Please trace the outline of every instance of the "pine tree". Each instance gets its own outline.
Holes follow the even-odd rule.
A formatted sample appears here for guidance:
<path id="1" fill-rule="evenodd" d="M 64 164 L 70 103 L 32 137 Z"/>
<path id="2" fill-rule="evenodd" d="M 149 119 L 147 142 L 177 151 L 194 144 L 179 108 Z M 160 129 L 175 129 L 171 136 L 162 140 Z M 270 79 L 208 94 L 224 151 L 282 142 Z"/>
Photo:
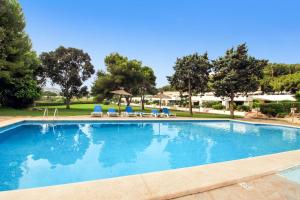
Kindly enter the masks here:
<path id="1" fill-rule="evenodd" d="M 19 3 L 15 0 L 0 0 L 0 103 L 2 106 L 21 107 L 25 107 L 33 103 L 34 100 L 40 96 L 40 89 L 38 85 L 37 75 L 38 71 L 39 61 L 35 53 L 32 49 L 32 45 L 28 35 L 24 32 L 25 22 L 23 13 Z"/>

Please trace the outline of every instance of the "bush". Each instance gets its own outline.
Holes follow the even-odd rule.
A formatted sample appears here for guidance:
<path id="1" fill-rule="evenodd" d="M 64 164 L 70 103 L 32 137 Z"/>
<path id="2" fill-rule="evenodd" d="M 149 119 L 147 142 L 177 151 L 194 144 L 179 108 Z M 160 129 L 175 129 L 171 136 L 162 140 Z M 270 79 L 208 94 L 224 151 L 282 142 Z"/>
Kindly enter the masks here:
<path id="1" fill-rule="evenodd" d="M 225 109 L 225 105 L 224 107 L 221 103 L 216 104 L 212 105 L 212 108 L 216 110 L 221 110 Z"/>
<path id="2" fill-rule="evenodd" d="M 238 112 L 239 111 L 249 112 L 250 111 L 250 107 L 246 105 L 238 105 L 237 108 Z"/>
<path id="3" fill-rule="evenodd" d="M 207 108 L 212 108 L 214 104 L 215 105 L 220 103 L 217 101 L 205 101 L 203 102 L 202 103 L 202 107 Z"/>
<path id="4" fill-rule="evenodd" d="M 261 112 L 269 116 L 275 116 L 279 114 L 280 113 L 289 113 L 291 112 L 291 108 L 296 108 L 296 112 L 300 112 L 300 102 L 288 102 L 284 101 L 286 102 L 270 103 L 266 104 L 262 104 L 260 107 Z"/>
<path id="5" fill-rule="evenodd" d="M 110 101 L 108 100 L 106 100 L 104 101 L 103 102 L 104 105 L 109 105 L 110 103 Z"/>
<path id="6" fill-rule="evenodd" d="M 298 91 L 299 92 L 296 92 L 295 97 L 299 103 L 300 101 L 300 91 Z"/>
<path id="7" fill-rule="evenodd" d="M 261 104 L 260 103 L 256 98 L 255 100 L 254 98 L 252 107 L 255 108 L 259 108 Z"/>
<path id="8" fill-rule="evenodd" d="M 264 114 L 268 115 L 269 116 L 274 116 L 274 117 L 279 113 L 284 113 L 285 111 L 285 109 L 282 103 L 271 103 L 267 104 L 262 104 L 260 107 L 260 111 Z"/>

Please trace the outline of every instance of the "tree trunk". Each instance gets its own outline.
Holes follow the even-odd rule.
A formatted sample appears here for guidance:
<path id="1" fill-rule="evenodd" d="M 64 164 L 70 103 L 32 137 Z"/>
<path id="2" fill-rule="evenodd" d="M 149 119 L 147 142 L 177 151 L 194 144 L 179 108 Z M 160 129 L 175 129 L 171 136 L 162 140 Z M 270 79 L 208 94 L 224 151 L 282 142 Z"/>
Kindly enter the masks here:
<path id="1" fill-rule="evenodd" d="M 234 93 L 232 93 L 230 97 L 230 103 L 229 108 L 230 106 L 230 112 L 231 118 L 234 118 Z"/>
<path id="2" fill-rule="evenodd" d="M 141 95 L 141 104 L 142 110 L 146 109 L 144 107 L 144 95 Z"/>
<path id="3" fill-rule="evenodd" d="M 120 95 L 118 101 L 118 113 L 121 114 L 121 110 L 120 105 L 121 107 L 121 101 L 122 95 Z"/>
<path id="4" fill-rule="evenodd" d="M 192 100 L 191 87 L 190 78 L 188 84 L 188 88 L 189 102 L 189 108 L 190 116 L 193 116 L 192 107 Z"/>
<path id="5" fill-rule="evenodd" d="M 120 95 L 118 101 L 118 106 L 122 105 L 121 104 L 121 101 L 122 95 Z"/>
<path id="6" fill-rule="evenodd" d="M 127 105 L 128 106 L 130 106 L 131 101 L 132 97 L 125 97 Z"/>
<path id="7" fill-rule="evenodd" d="M 68 96 L 66 99 L 66 109 L 70 109 L 70 98 Z"/>

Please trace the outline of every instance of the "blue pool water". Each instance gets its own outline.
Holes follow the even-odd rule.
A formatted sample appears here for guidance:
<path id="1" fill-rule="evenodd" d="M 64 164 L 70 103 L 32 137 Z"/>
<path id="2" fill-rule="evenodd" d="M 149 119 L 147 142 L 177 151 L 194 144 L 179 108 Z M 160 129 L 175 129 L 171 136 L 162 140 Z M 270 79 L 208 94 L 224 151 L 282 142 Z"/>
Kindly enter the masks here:
<path id="1" fill-rule="evenodd" d="M 26 122 L 0 129 L 0 190 L 7 190 L 37 187 L 99 179 L 172 169 L 238 159 L 274 153 L 298 149 L 300 148 L 300 129 L 267 125 L 256 125 L 227 121 L 165 122 L 92 122 L 62 122 L 49 124 L 41 122 Z"/>

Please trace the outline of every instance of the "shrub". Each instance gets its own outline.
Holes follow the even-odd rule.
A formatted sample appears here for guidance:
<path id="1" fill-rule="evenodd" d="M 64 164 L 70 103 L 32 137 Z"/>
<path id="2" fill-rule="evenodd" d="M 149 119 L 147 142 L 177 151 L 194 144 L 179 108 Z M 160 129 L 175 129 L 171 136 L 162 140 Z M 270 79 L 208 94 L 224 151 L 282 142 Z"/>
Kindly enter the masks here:
<path id="1" fill-rule="evenodd" d="M 264 114 L 268 115 L 269 116 L 275 116 L 279 113 L 281 113 L 285 112 L 285 109 L 282 103 L 270 103 L 268 104 L 262 104 L 260 107 L 260 111 Z"/>
<path id="2" fill-rule="evenodd" d="M 250 107 L 246 105 L 238 105 L 237 108 L 238 112 L 239 111 L 249 112 L 250 111 Z"/>
<path id="3" fill-rule="evenodd" d="M 296 112 L 300 112 L 300 102 L 289 102 L 286 101 L 282 102 L 274 103 L 262 104 L 260 107 L 261 112 L 269 116 L 275 116 L 280 113 L 289 113 L 291 112 L 291 108 L 296 108 Z"/>
<path id="4" fill-rule="evenodd" d="M 103 102 L 104 105 L 109 105 L 110 103 L 110 101 L 108 100 L 106 100 L 104 101 Z"/>
<path id="5" fill-rule="evenodd" d="M 225 109 L 225 105 L 224 107 L 221 103 L 217 103 L 217 104 L 212 105 L 212 108 L 216 110 L 221 110 Z"/>
<path id="6" fill-rule="evenodd" d="M 203 102 L 202 103 L 202 107 L 207 108 L 212 108 L 213 105 L 219 104 L 219 102 L 217 101 L 205 101 Z"/>
<path id="7" fill-rule="evenodd" d="M 299 92 L 296 92 L 295 97 L 299 103 L 300 101 L 300 91 L 298 91 Z"/>
<path id="8" fill-rule="evenodd" d="M 254 98 L 253 103 L 252 107 L 255 108 L 259 108 L 261 104 L 260 103 L 258 100 L 255 99 Z"/>

